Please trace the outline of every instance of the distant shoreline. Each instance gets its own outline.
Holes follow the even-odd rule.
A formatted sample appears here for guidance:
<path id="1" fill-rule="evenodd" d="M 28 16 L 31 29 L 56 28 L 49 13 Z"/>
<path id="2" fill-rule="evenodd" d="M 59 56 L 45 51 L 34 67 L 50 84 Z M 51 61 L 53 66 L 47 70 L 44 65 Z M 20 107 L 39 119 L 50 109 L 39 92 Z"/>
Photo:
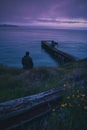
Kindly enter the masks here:
<path id="1" fill-rule="evenodd" d="M 61 27 L 58 28 L 46 26 L 38 26 L 24 25 L 18 25 L 4 24 L 0 24 L 0 27 L 25 27 L 35 29 L 50 29 L 54 30 L 52 29 L 56 30 L 54 29 L 59 30 L 75 30 L 80 31 L 78 30 L 82 31 L 80 30 L 84 31 L 83 30 L 86 31 L 87 31 L 87 28 L 59 28 Z"/>
<path id="2" fill-rule="evenodd" d="M 19 27 L 16 25 L 11 25 L 7 24 L 3 24 L 1 25 L 0 26 L 1 27 Z"/>

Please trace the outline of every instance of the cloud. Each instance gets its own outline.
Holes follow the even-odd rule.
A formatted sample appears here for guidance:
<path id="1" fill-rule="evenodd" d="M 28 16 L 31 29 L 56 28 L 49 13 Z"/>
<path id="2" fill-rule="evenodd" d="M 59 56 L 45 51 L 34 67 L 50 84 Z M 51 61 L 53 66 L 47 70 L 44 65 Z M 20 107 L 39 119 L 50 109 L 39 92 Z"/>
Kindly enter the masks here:
<path id="1" fill-rule="evenodd" d="M 87 10 L 87 0 L 70 0 L 72 1 L 68 1 L 66 6 L 64 8 L 65 13 L 66 11 L 66 16 L 70 18 L 82 18 L 87 19 L 87 12 L 86 14 Z"/>
<path id="2" fill-rule="evenodd" d="M 57 24 L 60 23 L 74 23 L 72 24 L 78 23 L 82 23 L 86 24 L 87 16 L 87 0 L 0 0 L 0 21 L 3 22 L 16 22 L 33 23 L 37 22 L 42 23 L 52 23 L 52 22 Z M 82 19 L 84 20 L 81 20 Z"/>
<path id="3" fill-rule="evenodd" d="M 59 19 L 45 18 L 38 18 L 40 19 L 35 19 L 39 22 L 43 22 L 48 23 L 52 22 L 55 23 L 53 22 L 58 23 L 82 23 L 87 24 L 87 20 L 77 19 L 79 20 L 75 19 Z M 31 20 L 32 22 L 32 19 Z M 34 19 L 33 18 L 33 20 L 34 20 Z"/>

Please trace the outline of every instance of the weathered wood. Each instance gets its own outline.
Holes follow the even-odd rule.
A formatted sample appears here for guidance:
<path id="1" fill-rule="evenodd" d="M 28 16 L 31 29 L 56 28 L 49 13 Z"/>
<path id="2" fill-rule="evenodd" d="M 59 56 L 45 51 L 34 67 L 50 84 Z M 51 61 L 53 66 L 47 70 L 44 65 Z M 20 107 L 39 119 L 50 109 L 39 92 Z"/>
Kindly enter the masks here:
<path id="1" fill-rule="evenodd" d="M 50 90 L 37 94 L 31 96 L 23 97 L 18 99 L 7 101 L 3 103 L 0 103 L 0 117 L 1 127 L 4 128 L 12 128 L 17 126 L 22 122 L 24 123 L 40 116 L 50 111 L 49 103 L 52 103 L 53 101 L 62 97 L 64 91 L 65 90 L 61 87 L 57 88 L 51 89 Z"/>
<path id="2" fill-rule="evenodd" d="M 42 48 L 43 48 L 49 52 L 51 54 L 58 58 L 59 61 L 59 59 L 64 61 L 65 62 L 76 61 L 76 57 L 73 56 L 69 54 L 59 50 L 59 49 L 52 46 L 52 44 L 47 41 L 41 41 L 41 44 Z"/>

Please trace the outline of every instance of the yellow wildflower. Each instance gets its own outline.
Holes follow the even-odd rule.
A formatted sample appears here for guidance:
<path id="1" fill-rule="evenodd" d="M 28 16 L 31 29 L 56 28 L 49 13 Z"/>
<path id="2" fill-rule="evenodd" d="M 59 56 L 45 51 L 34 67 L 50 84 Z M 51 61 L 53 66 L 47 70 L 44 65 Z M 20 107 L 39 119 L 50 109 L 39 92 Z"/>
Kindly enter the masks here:
<path id="1" fill-rule="evenodd" d="M 67 103 L 65 103 L 65 106 L 67 106 Z"/>
<path id="2" fill-rule="evenodd" d="M 85 94 L 81 94 L 82 97 L 85 97 Z"/>
<path id="3" fill-rule="evenodd" d="M 87 110 L 87 106 L 84 106 L 84 109 Z"/>
<path id="4" fill-rule="evenodd" d="M 64 87 L 66 87 L 66 84 L 64 84 Z"/>
<path id="5" fill-rule="evenodd" d="M 53 109 L 51 110 L 54 112 L 57 110 Z"/>
<path id="6" fill-rule="evenodd" d="M 63 107 L 63 108 L 67 106 L 67 103 L 63 103 L 62 105 L 61 103 L 61 107 Z"/>
<path id="7" fill-rule="evenodd" d="M 65 107 L 65 104 L 61 104 L 61 107 Z"/>
<path id="8" fill-rule="evenodd" d="M 81 91 L 77 90 L 78 93 Z"/>
<path id="9" fill-rule="evenodd" d="M 70 96 L 67 96 L 67 99 L 70 99 Z"/>
<path id="10" fill-rule="evenodd" d="M 64 90 L 68 89 L 67 88 L 67 85 L 65 83 L 64 85 Z"/>
<path id="11" fill-rule="evenodd" d="M 73 99 L 75 96 L 73 93 L 72 95 Z"/>

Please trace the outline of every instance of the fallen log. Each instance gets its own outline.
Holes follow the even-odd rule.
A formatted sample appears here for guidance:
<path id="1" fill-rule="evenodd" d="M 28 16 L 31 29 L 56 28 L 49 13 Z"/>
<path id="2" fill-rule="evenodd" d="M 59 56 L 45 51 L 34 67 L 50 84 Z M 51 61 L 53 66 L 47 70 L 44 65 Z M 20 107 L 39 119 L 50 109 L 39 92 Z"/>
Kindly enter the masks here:
<path id="1" fill-rule="evenodd" d="M 25 123 L 31 121 L 31 120 L 36 118 L 40 116 L 49 112 L 50 112 L 51 108 L 50 109 L 49 103 L 53 103 L 55 100 L 60 99 L 63 95 L 64 89 L 62 87 L 58 87 L 58 88 L 51 89 L 47 91 L 37 94 L 30 96 L 23 97 L 18 99 L 7 101 L 3 103 L 0 103 L 0 129 L 5 129 L 10 128 L 8 129 L 13 128 L 18 126 L 22 123 Z"/>

